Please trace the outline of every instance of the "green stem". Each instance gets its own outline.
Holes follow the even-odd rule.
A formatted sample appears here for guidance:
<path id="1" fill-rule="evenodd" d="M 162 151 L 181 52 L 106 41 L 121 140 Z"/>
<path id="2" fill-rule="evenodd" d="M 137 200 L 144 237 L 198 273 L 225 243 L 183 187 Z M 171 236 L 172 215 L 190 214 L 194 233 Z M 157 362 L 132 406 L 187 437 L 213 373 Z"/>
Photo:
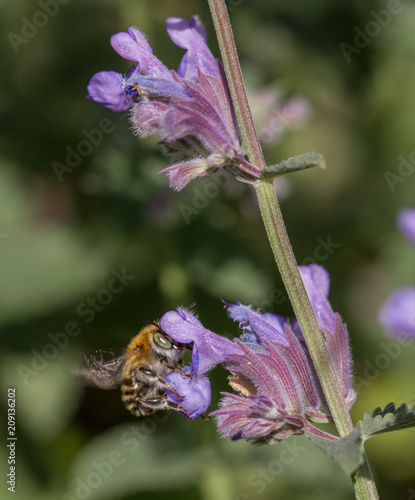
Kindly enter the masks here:
<path id="1" fill-rule="evenodd" d="M 258 200 L 262 216 L 269 240 L 280 272 L 295 313 L 305 338 L 334 421 L 341 438 L 348 435 L 354 428 L 334 370 L 309 300 L 302 281 L 285 227 L 273 186 L 269 182 L 259 181 L 256 186 Z M 352 476 L 356 498 L 360 500 L 378 498 L 376 487 L 372 477 L 370 467 L 365 454 L 362 466 Z"/>
<path id="2" fill-rule="evenodd" d="M 259 181 L 256 185 L 257 195 L 262 216 L 273 253 L 294 310 L 295 315 L 299 322 L 306 341 L 324 392 L 327 398 L 332 415 L 340 436 L 344 437 L 352 431 L 353 425 L 339 384 L 326 347 L 308 297 L 304 287 L 286 230 L 278 202 L 272 184 L 264 181 Z"/>
<path id="3" fill-rule="evenodd" d="M 341 438 L 348 435 L 354 428 L 332 364 L 299 272 L 272 183 L 264 179 L 259 179 L 255 184 L 259 205 L 269 241 L 278 267 L 295 313 L 301 327 L 335 424 Z M 243 143 L 251 163 L 262 169 L 266 166 L 261 146 L 255 128 L 247 97 L 232 31 L 224 0 L 208 0 L 217 36 L 227 78 Z M 369 465 L 365 456 L 364 464 L 352 477 L 354 484 L 356 499 L 374 499 L 378 498 L 376 489 L 371 474 Z"/>

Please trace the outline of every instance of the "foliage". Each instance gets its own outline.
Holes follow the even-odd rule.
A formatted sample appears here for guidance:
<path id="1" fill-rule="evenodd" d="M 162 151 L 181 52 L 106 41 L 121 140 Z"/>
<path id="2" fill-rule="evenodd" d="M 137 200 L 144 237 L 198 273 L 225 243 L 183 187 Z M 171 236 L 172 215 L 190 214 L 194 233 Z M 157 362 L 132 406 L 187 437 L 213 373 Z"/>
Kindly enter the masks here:
<path id="1" fill-rule="evenodd" d="M 0 2 L 0 21 L 4 45 L 1 69 L 0 275 L 1 377 L 2 395 L 8 387 L 17 387 L 18 486 L 15 499 L 55 499 L 70 492 L 71 482 L 117 447 L 121 432 L 144 425 L 125 412 L 118 393 L 81 388 L 68 374 L 78 350 L 123 348 L 145 321 L 159 318 L 166 310 L 193 303 L 208 329 L 232 336 L 237 328 L 226 316 L 219 299 L 244 302 L 286 316 L 292 315 L 265 238 L 255 202 L 247 186 L 217 175 L 174 194 L 158 171 L 168 166 L 151 139 L 138 141 L 129 133 L 127 120 L 85 99 L 87 83 L 93 73 L 102 69 L 126 70 L 108 44 L 110 35 L 136 24 L 148 34 L 161 60 L 176 68 L 183 53 L 171 44 L 164 30 L 165 17 L 200 15 L 209 31 L 210 45 L 215 52 L 214 34 L 205 2 L 183 1 L 67 2 L 14 51 L 7 35 L 22 31 L 41 9 L 42 2 Z M 352 416 L 357 422 L 367 410 L 414 391 L 414 344 L 388 338 L 377 321 L 377 310 L 395 286 L 413 285 L 413 249 L 397 232 L 393 219 L 398 210 L 412 203 L 415 183 L 414 122 L 415 110 L 413 26 L 415 7 L 408 2 L 348 63 L 339 44 L 353 44 L 357 28 L 363 31 L 375 13 L 386 9 L 384 2 L 374 1 L 367 5 L 350 2 L 257 2 L 248 0 L 228 2 L 243 69 L 253 103 L 264 86 L 279 93 L 281 100 L 302 95 L 313 109 L 309 121 L 280 131 L 290 120 L 276 106 L 257 113 L 259 134 L 267 138 L 265 151 L 268 165 L 313 149 L 322 153 L 328 169 L 312 169 L 276 181 L 284 216 L 297 258 L 302 265 L 314 261 L 330 270 L 332 303 L 348 323 L 353 349 L 358 397 Z M 285 453 L 282 445 L 259 450 L 244 443 L 226 443 L 216 435 L 213 422 L 187 422 L 171 414 L 124 465 L 126 471 L 137 470 L 137 481 L 130 473 L 121 486 L 115 474 L 94 491 L 95 498 L 119 498 L 204 498 L 228 499 L 244 493 L 253 499 L 304 498 L 349 498 L 352 492 L 341 471 L 318 451 L 299 439 L 297 447 Z M 382 498 L 407 497 L 414 482 L 414 434 L 400 431 L 367 442 L 366 446 Z M 105 294 L 113 273 L 124 270 L 132 278 L 119 294 Z M 80 152 L 59 182 L 51 163 L 65 164 L 70 151 Z M 226 389 L 225 372 L 218 369 L 214 374 L 214 394 Z M 94 130 L 101 132 L 102 138 L 83 151 L 81 142 Z M 7 474 L 6 446 L 2 446 L 1 472 Z M 139 481 L 144 466 L 153 473 L 144 484 Z M 77 324 L 79 333 L 69 336 L 71 321 Z M 97 301 L 97 310 L 87 303 L 89 297 Z M 32 371 L 22 377 L 21 365 Z M 6 397 L 1 400 L 2 413 L 6 411 Z M 165 468 L 169 457 L 178 461 Z"/>

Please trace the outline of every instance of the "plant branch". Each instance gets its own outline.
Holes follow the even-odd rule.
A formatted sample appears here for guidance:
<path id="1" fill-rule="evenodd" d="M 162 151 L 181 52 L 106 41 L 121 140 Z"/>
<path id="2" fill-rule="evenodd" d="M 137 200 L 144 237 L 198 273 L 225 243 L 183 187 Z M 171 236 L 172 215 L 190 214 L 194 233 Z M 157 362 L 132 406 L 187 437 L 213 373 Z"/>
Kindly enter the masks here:
<path id="1" fill-rule="evenodd" d="M 340 437 L 348 435 L 354 428 L 338 381 L 298 269 L 272 183 L 264 179 L 259 179 L 254 184 L 256 190 L 261 213 L 272 250 L 296 316 L 299 322 L 312 358 L 328 404 Z M 243 144 L 248 154 L 251 163 L 262 170 L 266 167 L 265 161 L 250 109 L 231 27 L 224 0 L 208 0 L 216 32 Z M 364 457 L 364 464 L 352 477 L 354 483 L 356 499 L 374 499 L 378 498 L 366 457 Z"/>

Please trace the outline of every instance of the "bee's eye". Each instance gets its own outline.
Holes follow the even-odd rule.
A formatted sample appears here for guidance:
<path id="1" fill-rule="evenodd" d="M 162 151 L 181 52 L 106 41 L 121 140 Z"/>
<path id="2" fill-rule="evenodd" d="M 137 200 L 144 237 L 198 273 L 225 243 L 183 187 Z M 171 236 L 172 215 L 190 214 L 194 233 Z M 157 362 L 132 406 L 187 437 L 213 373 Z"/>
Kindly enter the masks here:
<path id="1" fill-rule="evenodd" d="M 158 332 L 157 331 L 154 335 L 154 340 L 157 345 L 164 349 L 172 349 L 172 344 L 162 333 Z"/>

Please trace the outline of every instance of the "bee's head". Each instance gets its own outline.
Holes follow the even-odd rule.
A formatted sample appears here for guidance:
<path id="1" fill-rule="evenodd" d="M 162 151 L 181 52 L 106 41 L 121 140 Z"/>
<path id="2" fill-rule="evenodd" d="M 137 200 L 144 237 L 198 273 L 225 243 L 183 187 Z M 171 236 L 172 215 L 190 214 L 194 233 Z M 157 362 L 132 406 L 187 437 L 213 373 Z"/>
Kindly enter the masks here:
<path id="1" fill-rule="evenodd" d="M 190 344 L 183 344 L 177 342 L 164 332 L 160 330 L 154 332 L 152 339 L 153 345 L 154 350 L 160 355 L 168 359 L 171 363 L 175 363 L 180 360 L 183 356 L 186 350 L 190 348 Z"/>

